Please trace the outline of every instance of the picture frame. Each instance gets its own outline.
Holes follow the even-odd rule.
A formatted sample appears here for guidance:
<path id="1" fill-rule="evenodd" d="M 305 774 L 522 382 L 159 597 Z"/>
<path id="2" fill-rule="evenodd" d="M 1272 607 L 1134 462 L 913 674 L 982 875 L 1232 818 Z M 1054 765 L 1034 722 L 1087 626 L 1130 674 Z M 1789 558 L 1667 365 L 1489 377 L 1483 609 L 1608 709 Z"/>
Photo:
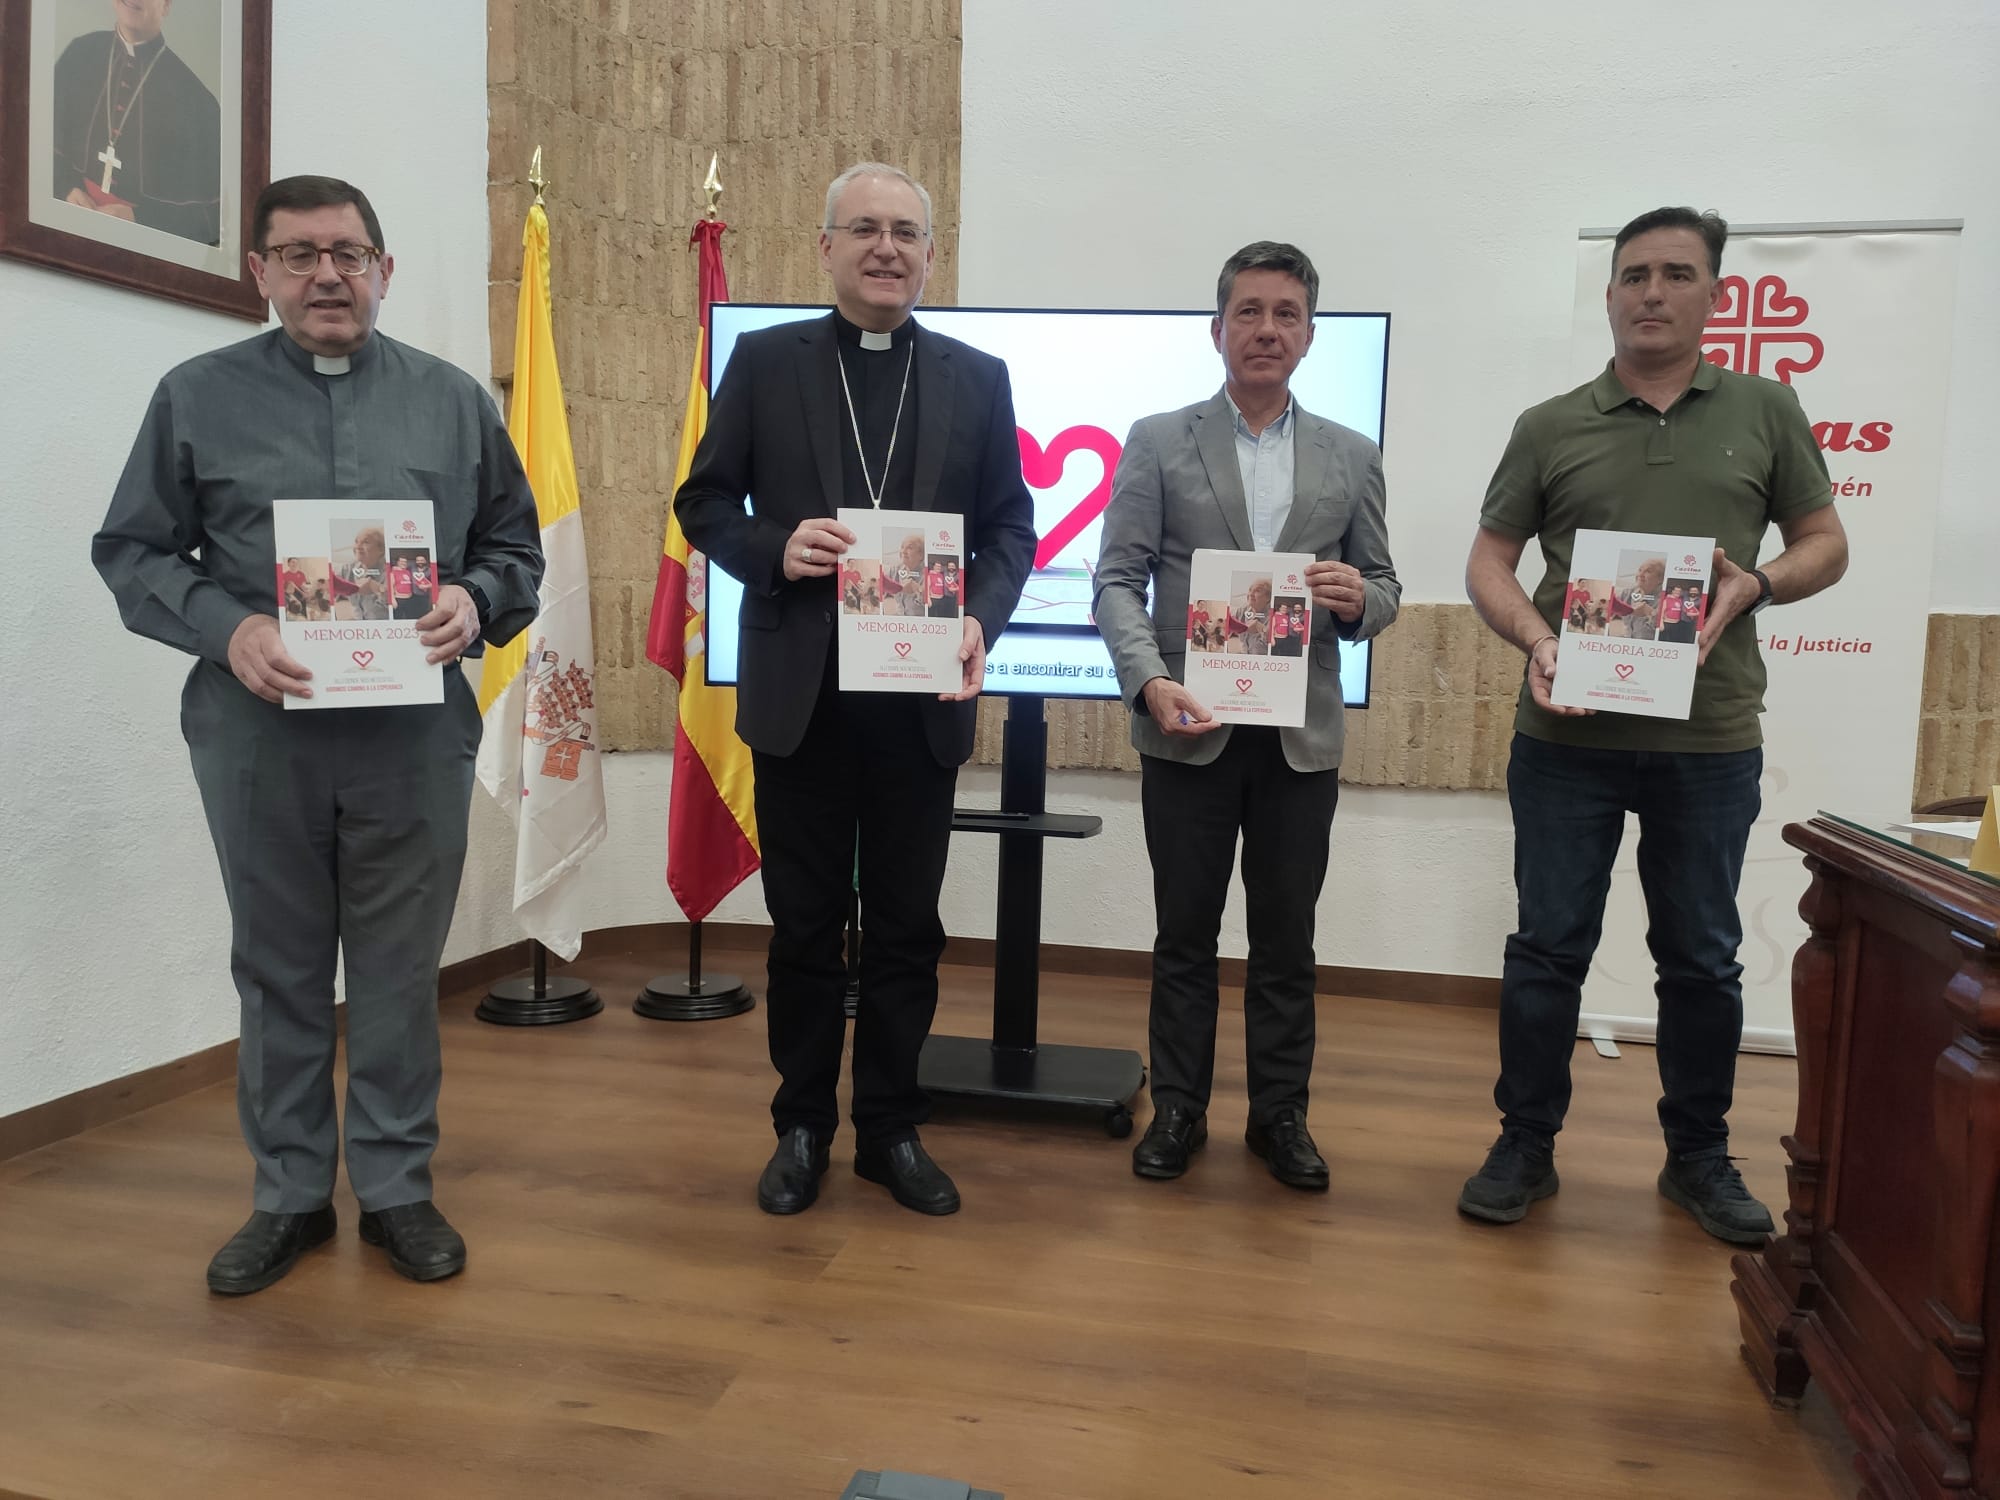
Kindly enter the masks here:
<path id="1" fill-rule="evenodd" d="M 247 264 L 254 200 L 269 178 L 272 0 L 0 0 L 0 255 L 262 323 L 267 311 Z"/>

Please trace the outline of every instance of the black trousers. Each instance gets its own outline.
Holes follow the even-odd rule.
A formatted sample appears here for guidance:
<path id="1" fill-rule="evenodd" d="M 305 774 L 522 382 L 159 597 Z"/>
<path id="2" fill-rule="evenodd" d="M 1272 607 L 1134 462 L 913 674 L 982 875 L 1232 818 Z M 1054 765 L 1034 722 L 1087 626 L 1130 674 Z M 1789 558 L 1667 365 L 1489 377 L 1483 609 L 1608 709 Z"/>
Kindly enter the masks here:
<path id="1" fill-rule="evenodd" d="M 1219 758 L 1207 765 L 1191 765 L 1142 755 L 1142 809 L 1155 890 L 1156 920 L 1150 1012 L 1151 1095 L 1157 1110 L 1174 1103 L 1205 1112 L 1212 1088 L 1218 1007 L 1218 934 L 1240 830 L 1249 950 L 1244 1003 L 1251 1119 L 1265 1121 L 1282 1106 L 1307 1107 L 1315 1043 L 1315 910 L 1325 876 L 1338 791 L 1338 771 L 1299 773 L 1286 764 L 1277 729 L 1236 725 Z"/>
<path id="2" fill-rule="evenodd" d="M 887 1146 L 914 1136 L 930 1105 L 917 1080 L 918 1059 L 936 1010 L 938 962 L 946 939 L 937 907 L 945 868 L 957 767 L 937 765 L 923 730 L 917 694 L 838 692 L 835 655 L 831 649 L 815 709 L 799 749 L 786 757 L 753 752 L 764 895 L 773 925 L 766 1006 L 770 1056 L 781 1080 L 771 1105 L 778 1134 L 806 1124 L 824 1142 L 838 1130 L 836 1094 L 845 1029 L 844 937 L 857 871 L 865 931 L 854 1037 L 852 1118 L 859 1147 Z"/>

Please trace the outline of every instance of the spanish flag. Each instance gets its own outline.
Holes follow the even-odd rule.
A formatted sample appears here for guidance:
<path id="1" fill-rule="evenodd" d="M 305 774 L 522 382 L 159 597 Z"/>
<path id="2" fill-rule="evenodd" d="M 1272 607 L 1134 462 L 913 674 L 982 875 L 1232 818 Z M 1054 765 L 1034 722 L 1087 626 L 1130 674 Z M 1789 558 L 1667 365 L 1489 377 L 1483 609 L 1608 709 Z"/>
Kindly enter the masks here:
<path id="1" fill-rule="evenodd" d="M 699 922 L 759 866 L 751 753 L 735 733 L 736 690 L 708 685 L 704 669 L 708 559 L 690 546 L 670 505 L 647 637 L 647 657 L 674 676 L 680 688 L 668 827 L 667 884 L 686 918 Z M 689 241 L 699 249 L 698 332 L 674 485 L 675 493 L 686 479 L 708 420 L 708 391 L 705 379 L 711 303 L 729 298 L 718 242 L 727 225 L 709 218 L 695 225 Z"/>
<path id="2" fill-rule="evenodd" d="M 580 951 L 585 901 L 575 871 L 606 836 L 606 812 L 594 695 L 594 654 L 579 489 L 552 333 L 548 219 L 539 201 L 529 211 L 524 233 L 509 430 L 536 498 L 546 565 L 537 618 L 510 643 L 485 653 L 477 696 L 484 727 L 476 767 L 478 778 L 518 827 L 513 909 L 525 932 L 567 961 Z"/>

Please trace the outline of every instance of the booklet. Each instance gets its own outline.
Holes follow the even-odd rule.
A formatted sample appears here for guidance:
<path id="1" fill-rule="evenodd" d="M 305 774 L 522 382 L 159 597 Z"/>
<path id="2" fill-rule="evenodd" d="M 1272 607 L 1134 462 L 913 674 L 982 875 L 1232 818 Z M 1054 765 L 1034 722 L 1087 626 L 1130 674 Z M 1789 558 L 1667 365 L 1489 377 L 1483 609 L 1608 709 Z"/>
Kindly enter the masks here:
<path id="1" fill-rule="evenodd" d="M 839 686 L 843 690 L 955 693 L 963 689 L 962 648 L 965 565 L 963 518 L 953 513 L 841 508 L 836 516 L 858 539 L 842 559 L 835 579 L 840 607 L 838 624 Z"/>
<path id="2" fill-rule="evenodd" d="M 284 697 L 286 710 L 442 703 L 443 663 L 429 664 L 414 623 L 434 608 L 439 586 L 432 505 L 428 500 L 294 499 L 273 501 L 276 589 L 281 636 L 288 652 L 312 672 L 312 698 Z"/>
<path id="3" fill-rule="evenodd" d="M 1304 725 L 1312 607 L 1304 575 L 1314 556 L 1302 553 L 1258 553 L 1197 548 L 1191 559 L 1184 685 L 1218 720 L 1296 727 Z"/>
<path id="4" fill-rule="evenodd" d="M 1571 574 L 1563 603 L 1553 701 L 1559 705 L 1684 720 L 1689 717 L 1698 653 L 1698 635 L 1706 615 L 1709 576 L 1715 544 L 1712 538 L 1584 529 L 1575 532 Z"/>

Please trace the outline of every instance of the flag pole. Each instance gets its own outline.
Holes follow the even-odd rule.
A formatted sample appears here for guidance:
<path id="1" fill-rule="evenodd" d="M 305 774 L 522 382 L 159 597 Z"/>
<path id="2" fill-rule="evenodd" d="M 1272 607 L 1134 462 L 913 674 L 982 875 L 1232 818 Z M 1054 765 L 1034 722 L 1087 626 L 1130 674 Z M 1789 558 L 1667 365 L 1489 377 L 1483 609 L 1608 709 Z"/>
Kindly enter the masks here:
<path id="1" fill-rule="evenodd" d="M 523 1026 L 558 1024 L 586 1018 L 603 1010 L 603 1000 L 585 980 L 567 976 L 549 977 L 547 948 L 537 940 L 529 939 L 533 963 L 529 976 L 503 979 L 494 984 L 474 1012 L 479 1019 L 498 1025 Z M 527 180 L 535 192 L 531 207 L 544 207 L 544 189 L 550 184 L 543 172 L 542 147 L 535 147 Z"/>
<path id="2" fill-rule="evenodd" d="M 652 1019 L 689 1021 L 725 1018 L 748 1011 L 756 1003 L 749 989 L 735 974 L 704 975 L 702 966 L 703 925 L 699 918 L 689 924 L 688 966 L 685 974 L 658 974 L 646 984 L 632 1006 L 635 1014 Z M 718 155 L 713 153 L 702 188 L 705 198 L 703 220 L 714 221 L 719 217 L 717 203 L 723 189 L 718 173 Z"/>

